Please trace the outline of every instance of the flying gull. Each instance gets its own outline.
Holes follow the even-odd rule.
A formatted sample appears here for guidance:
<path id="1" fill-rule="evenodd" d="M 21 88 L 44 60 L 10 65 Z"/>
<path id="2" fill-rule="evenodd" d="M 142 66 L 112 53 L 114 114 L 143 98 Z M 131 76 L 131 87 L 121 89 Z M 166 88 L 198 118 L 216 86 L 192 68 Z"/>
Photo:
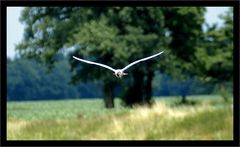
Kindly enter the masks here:
<path id="1" fill-rule="evenodd" d="M 97 65 L 108 69 L 114 72 L 114 75 L 118 78 L 122 78 L 123 75 L 127 75 L 127 73 L 124 73 L 125 70 L 134 65 L 140 62 L 148 60 L 157 56 L 163 53 L 165 51 L 161 51 L 163 52 L 160 52 L 151 56 L 135 61 L 125 67 L 121 69 L 114 69 L 111 67 L 103 64 L 90 61 L 78 58 L 74 56 L 73 57 L 73 58 L 82 62 L 84 62 L 90 64 Z"/>

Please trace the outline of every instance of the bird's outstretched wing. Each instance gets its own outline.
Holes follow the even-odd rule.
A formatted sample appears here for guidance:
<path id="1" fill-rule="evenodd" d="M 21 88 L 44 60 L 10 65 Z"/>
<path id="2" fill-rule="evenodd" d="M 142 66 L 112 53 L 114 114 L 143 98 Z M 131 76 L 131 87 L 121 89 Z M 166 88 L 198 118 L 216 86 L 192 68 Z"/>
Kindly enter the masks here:
<path id="1" fill-rule="evenodd" d="M 165 51 L 161 51 L 163 52 L 160 52 L 154 55 L 141 59 L 133 62 L 122 69 L 122 71 L 123 71 L 136 64 L 142 61 L 146 61 L 147 60 L 155 57 L 163 53 Z"/>
<path id="2" fill-rule="evenodd" d="M 78 58 L 74 56 L 72 57 L 75 59 L 86 63 L 91 64 L 97 65 L 108 69 L 114 72 L 115 72 L 115 69 L 112 68 L 108 66 L 103 64 L 90 61 Z"/>

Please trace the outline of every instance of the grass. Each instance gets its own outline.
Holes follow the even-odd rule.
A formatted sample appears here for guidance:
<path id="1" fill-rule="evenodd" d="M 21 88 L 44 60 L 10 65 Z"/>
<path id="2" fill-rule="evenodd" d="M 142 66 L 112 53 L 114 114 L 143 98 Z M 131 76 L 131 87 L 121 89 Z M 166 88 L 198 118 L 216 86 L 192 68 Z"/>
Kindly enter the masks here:
<path id="1" fill-rule="evenodd" d="M 116 104 L 116 108 L 111 110 L 105 109 L 101 99 L 89 100 L 70 100 L 52 101 L 30 102 L 9 102 L 7 105 L 7 139 L 10 140 L 233 140 L 233 114 L 228 104 L 223 103 L 220 97 L 216 96 L 194 96 L 188 98 L 197 101 L 197 105 L 175 105 L 178 99 L 174 98 L 165 98 L 157 99 L 153 107 L 151 108 L 137 106 L 132 109 L 125 108 L 120 105 L 120 101 L 117 99 Z"/>
<path id="2" fill-rule="evenodd" d="M 95 99 L 93 100 L 89 99 L 86 99 L 82 100 L 57 100 L 41 101 L 9 102 L 7 104 L 7 119 L 9 120 L 13 119 L 22 120 L 29 120 L 62 119 L 74 118 L 83 117 L 85 118 L 90 117 L 94 117 L 111 114 L 112 113 L 124 113 L 127 109 L 122 107 L 120 104 L 120 100 L 116 98 L 117 109 L 112 109 L 110 110 L 105 108 L 103 104 L 103 100 L 101 99 Z"/>

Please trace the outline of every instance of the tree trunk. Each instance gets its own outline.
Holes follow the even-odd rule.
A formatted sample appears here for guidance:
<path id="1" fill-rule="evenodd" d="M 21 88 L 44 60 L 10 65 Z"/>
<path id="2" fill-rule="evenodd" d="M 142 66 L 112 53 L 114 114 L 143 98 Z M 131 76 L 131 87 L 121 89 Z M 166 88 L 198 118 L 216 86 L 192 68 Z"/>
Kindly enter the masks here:
<path id="1" fill-rule="evenodd" d="M 111 82 L 106 82 L 104 85 L 104 90 L 103 88 L 104 94 L 104 99 L 105 107 L 108 108 L 114 108 L 114 84 Z"/>
<path id="2" fill-rule="evenodd" d="M 187 101 L 185 93 L 184 95 L 183 93 L 181 103 L 186 103 Z"/>
<path id="3" fill-rule="evenodd" d="M 105 96 L 104 100 L 106 109 L 107 108 L 114 108 L 114 102 L 113 97 L 111 92 L 110 92 Z"/>
<path id="4" fill-rule="evenodd" d="M 135 70 L 133 73 L 133 79 L 134 77 L 133 85 L 129 86 L 129 89 L 128 89 L 124 98 L 125 104 L 130 107 L 131 107 L 136 104 L 141 104 L 141 103 L 143 99 L 143 93 L 142 89 L 143 81 L 144 74 L 142 72 L 138 71 Z"/>
<path id="5" fill-rule="evenodd" d="M 144 103 L 150 106 L 152 105 L 152 100 L 151 102 L 152 94 L 152 81 L 154 76 L 154 72 L 151 70 L 150 69 L 147 73 L 147 77 L 145 86 L 145 90 Z"/>

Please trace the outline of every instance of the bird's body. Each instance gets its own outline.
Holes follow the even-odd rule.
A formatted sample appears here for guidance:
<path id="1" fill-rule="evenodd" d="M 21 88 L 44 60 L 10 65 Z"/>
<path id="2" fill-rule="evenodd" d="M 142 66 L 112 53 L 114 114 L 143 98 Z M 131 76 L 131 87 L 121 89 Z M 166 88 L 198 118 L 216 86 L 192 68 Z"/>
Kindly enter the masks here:
<path id="1" fill-rule="evenodd" d="M 121 79 L 122 77 L 123 76 L 128 74 L 126 73 L 124 73 L 122 69 L 116 69 L 114 73 L 115 76 Z"/>
<path id="2" fill-rule="evenodd" d="M 123 72 L 125 71 L 125 70 L 134 65 L 140 62 L 148 60 L 157 56 L 163 53 L 165 51 L 161 51 L 163 52 L 160 52 L 154 55 L 138 60 L 133 62 L 122 69 L 114 69 L 111 67 L 103 64 L 90 61 L 78 58 L 74 56 L 73 57 L 73 58 L 82 62 L 86 62 L 85 63 L 97 65 L 108 69 L 114 72 L 114 75 L 119 78 L 123 78 L 121 77 L 128 74 Z"/>

